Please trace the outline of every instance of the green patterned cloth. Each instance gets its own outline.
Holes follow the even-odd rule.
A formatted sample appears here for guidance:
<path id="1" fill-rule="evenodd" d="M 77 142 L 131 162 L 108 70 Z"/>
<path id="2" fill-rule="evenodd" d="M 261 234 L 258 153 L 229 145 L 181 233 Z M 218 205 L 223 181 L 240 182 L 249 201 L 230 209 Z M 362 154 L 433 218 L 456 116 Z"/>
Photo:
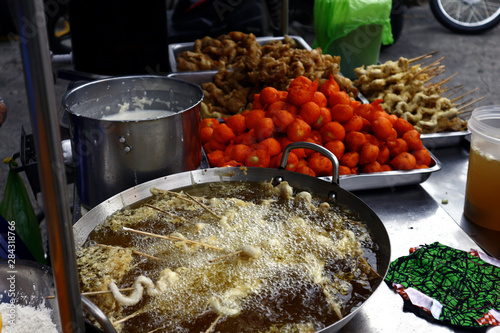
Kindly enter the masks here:
<path id="1" fill-rule="evenodd" d="M 437 243 L 411 249 L 411 255 L 399 258 L 392 262 L 385 279 L 392 284 L 398 293 L 413 304 L 424 310 L 438 320 L 455 326 L 472 327 L 481 327 L 500 324 L 500 261 L 477 251 L 465 252 Z"/>

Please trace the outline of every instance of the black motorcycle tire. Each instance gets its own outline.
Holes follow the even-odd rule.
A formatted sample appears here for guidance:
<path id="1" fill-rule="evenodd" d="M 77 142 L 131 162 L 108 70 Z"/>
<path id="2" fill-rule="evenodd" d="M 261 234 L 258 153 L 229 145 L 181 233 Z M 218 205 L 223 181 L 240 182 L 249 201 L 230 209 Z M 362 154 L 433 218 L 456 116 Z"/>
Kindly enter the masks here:
<path id="1" fill-rule="evenodd" d="M 447 0 L 429 0 L 431 10 L 434 16 L 440 24 L 454 32 L 465 34 L 477 34 L 482 33 L 494 27 L 500 23 L 500 7 L 496 8 L 494 12 L 490 14 L 481 13 L 479 7 L 489 3 L 489 0 L 482 0 L 478 1 L 478 4 L 467 4 L 465 0 L 461 5 L 469 11 L 467 14 L 474 14 L 481 18 L 476 21 L 468 21 L 467 16 L 456 16 L 457 10 L 449 5 Z"/>

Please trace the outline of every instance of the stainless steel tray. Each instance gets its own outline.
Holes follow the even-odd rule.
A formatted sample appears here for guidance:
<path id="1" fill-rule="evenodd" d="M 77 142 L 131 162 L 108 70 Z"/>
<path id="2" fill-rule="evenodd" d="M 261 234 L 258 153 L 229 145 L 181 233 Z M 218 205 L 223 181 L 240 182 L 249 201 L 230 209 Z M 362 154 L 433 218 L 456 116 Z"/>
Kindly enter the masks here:
<path id="1" fill-rule="evenodd" d="M 203 71 L 181 72 L 174 72 L 167 75 L 167 77 L 176 78 L 184 80 L 201 86 L 204 83 L 213 82 L 213 81 L 215 74 L 217 74 L 218 70 L 208 70 L 207 71 Z"/>
<path id="2" fill-rule="evenodd" d="M 352 175 L 341 175 L 339 181 L 339 185 L 343 188 L 350 191 L 367 190 L 371 189 L 390 188 L 407 185 L 413 185 L 425 182 L 431 175 L 433 173 L 441 170 L 442 166 L 441 162 L 431 153 L 431 166 L 426 169 L 419 169 L 404 171 L 390 171 L 375 173 Z M 331 177 L 323 177 L 330 181 L 331 181 Z"/>
<path id="3" fill-rule="evenodd" d="M 442 133 L 422 134 L 421 137 L 423 144 L 429 149 L 442 148 L 456 146 L 460 144 L 465 140 L 470 140 L 470 131 L 466 130 L 464 131 L 459 131 Z"/>
<path id="4" fill-rule="evenodd" d="M 441 133 L 423 134 L 421 136 L 422 141 L 425 146 L 429 149 L 442 148 L 456 146 L 462 143 L 463 139 L 469 139 L 470 131 L 466 130 L 465 131 L 461 131 Z M 359 93 L 358 97 L 362 103 L 370 103 L 362 93 Z"/>
<path id="5" fill-rule="evenodd" d="M 368 190 L 386 188 L 392 188 L 400 186 L 421 184 L 426 181 L 431 175 L 433 173 L 441 170 L 442 166 L 441 162 L 430 152 L 432 160 L 430 168 L 424 169 L 419 169 L 404 171 L 391 171 L 352 175 L 341 175 L 339 178 L 339 185 L 343 188 L 349 191 Z M 331 182 L 332 182 L 332 176 L 318 178 Z"/>
<path id="6" fill-rule="evenodd" d="M 176 43 L 168 45 L 168 51 L 169 63 L 171 68 L 171 72 L 177 72 L 177 64 L 176 59 L 182 52 L 187 51 L 192 51 L 194 46 L 194 42 L 185 42 L 183 43 Z M 309 50 L 313 50 L 301 36 L 290 35 L 291 38 L 296 41 L 298 47 L 304 49 Z M 256 37 L 256 41 L 261 45 L 264 45 L 271 41 L 282 40 L 285 38 L 282 36 L 275 37 L 269 36 L 267 37 Z"/>

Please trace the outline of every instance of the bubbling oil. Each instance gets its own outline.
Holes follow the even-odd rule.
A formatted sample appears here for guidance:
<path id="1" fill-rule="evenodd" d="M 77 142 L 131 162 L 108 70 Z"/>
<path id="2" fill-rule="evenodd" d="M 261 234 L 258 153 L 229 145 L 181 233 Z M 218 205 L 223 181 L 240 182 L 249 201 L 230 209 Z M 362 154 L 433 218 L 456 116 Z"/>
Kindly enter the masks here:
<path id="1" fill-rule="evenodd" d="M 149 332 L 156 329 L 162 332 L 205 332 L 211 327 L 218 332 L 278 332 L 316 331 L 332 324 L 361 304 L 372 292 L 380 277 L 372 273 L 365 263 L 370 262 L 375 270 L 377 248 L 364 224 L 346 209 L 331 203 L 326 209 L 320 198 L 314 197 L 309 201 L 296 193 L 291 197 L 285 197 L 277 191 L 269 193 L 269 185 L 227 182 L 193 186 L 181 190 L 195 196 L 211 209 L 211 213 L 197 205 L 172 195 L 159 192 L 148 201 L 149 205 L 171 214 L 167 215 L 142 204 L 116 213 L 90 235 L 89 242 L 134 249 L 163 259 L 159 261 L 137 256 L 121 281 L 117 281 L 119 287 L 130 287 L 138 276 L 144 275 L 156 282 L 161 271 L 168 268 L 179 275 L 178 281 L 168 285 L 166 290 L 156 297 L 145 295 L 136 305 L 121 307 L 99 302 L 99 296 L 93 296 L 93 300 L 114 320 L 135 314 L 120 326 L 121 332 Z M 124 231 L 123 226 L 164 235 L 178 235 L 223 249 L 221 251 L 199 245 L 153 238 Z M 237 252 L 244 245 L 260 246 L 263 254 L 254 259 L 238 255 L 226 255 Z M 232 312 L 226 315 L 213 304 L 220 304 Z M 91 286 L 82 285 L 82 291 L 90 291 Z M 215 218 L 212 213 L 223 218 Z"/>

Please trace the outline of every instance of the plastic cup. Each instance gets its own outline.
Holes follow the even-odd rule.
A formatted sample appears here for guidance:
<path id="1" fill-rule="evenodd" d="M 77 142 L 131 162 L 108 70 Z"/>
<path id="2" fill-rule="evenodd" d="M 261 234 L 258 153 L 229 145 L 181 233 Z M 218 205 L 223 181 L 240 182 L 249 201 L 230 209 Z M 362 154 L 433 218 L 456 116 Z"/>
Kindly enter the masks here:
<path id="1" fill-rule="evenodd" d="M 500 106 L 486 106 L 474 110 L 468 123 L 468 127 L 471 133 L 471 142 L 465 199 L 464 212 L 465 216 L 474 223 L 489 229 L 500 231 Z"/>

